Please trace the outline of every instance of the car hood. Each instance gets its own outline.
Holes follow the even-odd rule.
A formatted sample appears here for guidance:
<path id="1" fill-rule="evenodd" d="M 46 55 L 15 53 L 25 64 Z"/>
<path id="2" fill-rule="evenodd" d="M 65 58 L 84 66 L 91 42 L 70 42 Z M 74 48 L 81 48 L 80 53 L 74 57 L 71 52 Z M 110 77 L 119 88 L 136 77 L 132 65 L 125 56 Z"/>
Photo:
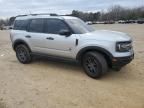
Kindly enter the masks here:
<path id="1" fill-rule="evenodd" d="M 95 30 L 97 31 L 87 33 L 82 35 L 85 35 L 83 36 L 81 35 L 82 38 L 89 39 L 103 40 L 112 41 L 130 41 L 131 39 L 131 38 L 128 34 L 120 32 L 115 31 L 103 30 Z"/>

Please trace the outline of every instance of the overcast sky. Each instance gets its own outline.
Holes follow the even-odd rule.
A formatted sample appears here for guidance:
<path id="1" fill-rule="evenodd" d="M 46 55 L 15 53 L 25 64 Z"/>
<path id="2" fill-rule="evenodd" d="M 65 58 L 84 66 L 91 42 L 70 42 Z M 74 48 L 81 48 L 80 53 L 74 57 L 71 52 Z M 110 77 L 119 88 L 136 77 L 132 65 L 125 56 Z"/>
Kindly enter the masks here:
<path id="1" fill-rule="evenodd" d="M 133 7 L 144 6 L 144 0 L 0 0 L 0 17 L 7 17 L 22 14 L 29 14 L 30 12 L 33 13 L 55 13 L 62 14 L 69 13 L 73 10 L 90 11 L 98 11 L 105 10 L 111 6 L 116 5 L 120 5 L 126 7 Z"/>

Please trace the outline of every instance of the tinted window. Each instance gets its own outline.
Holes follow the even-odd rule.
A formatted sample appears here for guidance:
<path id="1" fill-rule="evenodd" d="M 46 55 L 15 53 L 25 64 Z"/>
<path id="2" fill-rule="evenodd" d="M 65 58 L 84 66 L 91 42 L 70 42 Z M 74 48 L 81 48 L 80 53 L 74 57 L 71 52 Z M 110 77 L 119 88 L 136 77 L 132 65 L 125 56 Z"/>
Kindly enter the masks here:
<path id="1" fill-rule="evenodd" d="M 68 26 L 61 20 L 57 19 L 46 19 L 46 23 L 45 32 L 47 33 L 56 34 L 60 34 L 58 33 L 62 30 L 69 30 Z"/>
<path id="2" fill-rule="evenodd" d="M 43 32 L 43 30 L 44 20 L 42 19 L 35 19 L 31 20 L 31 22 L 29 28 L 29 32 L 41 32 L 39 33 Z"/>
<path id="3" fill-rule="evenodd" d="M 14 26 L 14 30 L 26 30 L 27 26 L 29 21 L 27 20 L 16 20 Z"/>

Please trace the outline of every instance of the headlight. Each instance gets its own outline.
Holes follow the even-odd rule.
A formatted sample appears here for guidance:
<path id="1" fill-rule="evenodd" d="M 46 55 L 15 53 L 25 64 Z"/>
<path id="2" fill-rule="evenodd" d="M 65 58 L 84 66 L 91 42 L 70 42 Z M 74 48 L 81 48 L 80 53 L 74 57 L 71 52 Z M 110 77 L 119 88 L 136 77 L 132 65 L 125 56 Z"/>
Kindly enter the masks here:
<path id="1" fill-rule="evenodd" d="M 132 48 L 132 42 L 130 41 L 126 41 L 128 42 L 117 42 L 116 45 L 116 51 L 119 52 L 127 52 L 131 50 Z"/>

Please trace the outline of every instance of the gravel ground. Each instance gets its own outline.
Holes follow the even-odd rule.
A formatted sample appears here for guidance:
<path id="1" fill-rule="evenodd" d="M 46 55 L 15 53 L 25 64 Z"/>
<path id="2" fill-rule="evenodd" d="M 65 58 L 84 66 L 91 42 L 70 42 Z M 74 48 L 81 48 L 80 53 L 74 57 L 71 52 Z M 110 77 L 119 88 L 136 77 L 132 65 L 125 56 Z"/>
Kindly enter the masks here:
<path id="1" fill-rule="evenodd" d="M 84 73 L 82 68 L 78 65 L 72 62 L 57 60 L 41 58 L 34 60 L 31 64 L 25 65 L 19 63 L 16 58 L 14 52 L 11 47 L 11 44 L 8 31 L 0 31 L 0 108 L 144 108 L 144 25 L 133 24 L 129 24 L 123 25 L 116 24 L 112 25 L 93 25 L 98 29 L 104 29 L 115 30 L 125 32 L 130 34 L 134 38 L 135 59 L 133 62 L 123 68 L 120 72 L 116 72 L 112 70 L 104 76 L 99 80 L 95 80 L 90 78 Z"/>

